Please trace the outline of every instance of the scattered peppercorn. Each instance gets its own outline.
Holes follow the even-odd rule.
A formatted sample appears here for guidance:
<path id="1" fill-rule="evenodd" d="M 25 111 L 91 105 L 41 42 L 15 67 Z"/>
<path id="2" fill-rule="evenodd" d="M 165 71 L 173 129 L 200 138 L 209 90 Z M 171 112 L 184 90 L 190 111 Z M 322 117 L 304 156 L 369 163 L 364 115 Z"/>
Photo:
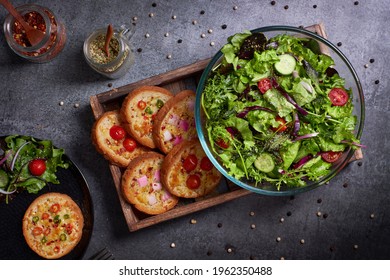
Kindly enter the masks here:
<path id="1" fill-rule="evenodd" d="M 348 186 L 348 183 L 344 183 L 343 186 L 345 188 L 349 187 Z"/>
<path id="2" fill-rule="evenodd" d="M 374 63 L 375 61 L 372 57 L 369 61 L 370 63 Z"/>
<path id="3" fill-rule="evenodd" d="M 343 43 L 339 42 L 338 41 L 337 46 L 341 47 L 339 46 L 342 46 L 342 44 Z"/>
<path id="4" fill-rule="evenodd" d="M 359 3 L 359 1 L 355 1 L 354 4 L 354 5 L 358 5 Z"/>
<path id="5" fill-rule="evenodd" d="M 358 166 L 362 166 L 363 163 L 362 162 L 358 162 L 357 164 Z"/>
<path id="6" fill-rule="evenodd" d="M 292 214 L 291 210 L 290 212 L 289 210 L 287 213 L 287 216 L 291 216 Z"/>
<path id="7" fill-rule="evenodd" d="M 156 3 L 152 3 L 152 7 L 156 7 L 158 5 Z"/>
<path id="8" fill-rule="evenodd" d="M 317 203 L 322 203 L 322 199 L 319 198 L 317 201 Z"/>
<path id="9" fill-rule="evenodd" d="M 275 5 L 276 3 L 276 1 L 271 1 L 270 3 L 271 5 Z"/>
<path id="10" fill-rule="evenodd" d="M 211 256 L 212 254 L 212 252 L 211 251 L 207 251 L 206 255 L 207 253 L 207 256 Z"/>
<path id="11" fill-rule="evenodd" d="M 180 39 L 176 42 L 180 44 L 181 42 L 182 44 L 182 39 Z"/>
<path id="12" fill-rule="evenodd" d="M 377 80 L 376 79 L 375 84 L 379 84 L 379 80 Z"/>
<path id="13" fill-rule="evenodd" d="M 113 84 L 112 83 L 108 83 L 108 87 L 112 87 Z"/>
<path id="14" fill-rule="evenodd" d="M 317 7 L 317 5 L 313 5 L 313 8 L 316 9 Z"/>
<path id="15" fill-rule="evenodd" d="M 142 48 L 138 48 L 137 51 L 138 52 L 142 52 Z"/>
<path id="16" fill-rule="evenodd" d="M 226 23 L 225 25 L 224 23 L 221 27 L 222 29 L 226 29 L 227 27 Z"/>
<path id="17" fill-rule="evenodd" d="M 326 213 L 325 214 L 324 212 L 323 217 L 325 220 L 328 216 L 328 214 Z"/>
<path id="18" fill-rule="evenodd" d="M 284 8 L 286 10 L 290 7 L 287 5 L 285 5 Z"/>
<path id="19" fill-rule="evenodd" d="M 202 10 L 200 12 L 201 15 L 205 14 L 205 12 L 206 11 Z"/>

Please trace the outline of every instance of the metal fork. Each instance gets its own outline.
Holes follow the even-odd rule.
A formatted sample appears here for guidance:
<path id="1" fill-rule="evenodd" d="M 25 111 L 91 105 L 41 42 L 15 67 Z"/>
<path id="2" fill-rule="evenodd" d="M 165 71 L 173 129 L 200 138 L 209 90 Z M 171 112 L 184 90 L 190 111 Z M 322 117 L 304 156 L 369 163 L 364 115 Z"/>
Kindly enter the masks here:
<path id="1" fill-rule="evenodd" d="M 90 260 L 115 260 L 115 259 L 112 253 L 105 247 L 104 248 L 100 250 L 96 253 L 90 257 Z"/>

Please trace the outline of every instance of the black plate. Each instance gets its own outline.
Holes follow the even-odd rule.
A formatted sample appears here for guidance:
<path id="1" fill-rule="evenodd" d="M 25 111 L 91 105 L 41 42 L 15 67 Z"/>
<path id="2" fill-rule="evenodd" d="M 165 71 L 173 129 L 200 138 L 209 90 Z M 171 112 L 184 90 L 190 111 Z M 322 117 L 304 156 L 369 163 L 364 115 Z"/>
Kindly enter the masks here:
<path id="1" fill-rule="evenodd" d="M 92 234 L 94 217 L 93 212 L 93 207 L 88 185 L 84 177 L 77 166 L 68 158 L 65 154 L 62 158 L 70 163 L 69 169 L 58 168 L 56 174 L 61 184 L 56 185 L 50 183 L 46 186 L 37 194 L 30 194 L 26 191 L 19 193 L 7 205 L 4 201 L 0 202 L 0 259 L 7 260 L 20 260 L 43 259 L 30 249 L 25 240 L 22 231 L 22 220 L 25 212 L 34 199 L 45 193 L 52 192 L 57 192 L 69 195 L 79 206 L 84 216 L 84 225 L 82 238 L 77 246 L 68 254 L 61 258 L 65 260 L 78 259 L 82 259 L 88 246 Z M 0 137 L 1 141 L 5 137 Z"/>

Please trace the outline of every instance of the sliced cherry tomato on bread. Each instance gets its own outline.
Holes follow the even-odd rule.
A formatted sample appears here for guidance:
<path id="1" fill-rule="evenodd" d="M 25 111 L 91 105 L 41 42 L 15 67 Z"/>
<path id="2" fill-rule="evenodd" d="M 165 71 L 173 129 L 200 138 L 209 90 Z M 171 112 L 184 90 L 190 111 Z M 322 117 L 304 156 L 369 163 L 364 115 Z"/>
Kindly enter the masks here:
<path id="1" fill-rule="evenodd" d="M 188 177 L 186 181 L 186 186 L 191 189 L 196 189 L 200 187 L 200 177 L 198 175 L 194 174 L 193 174 L 189 176 Z"/>
<path id="2" fill-rule="evenodd" d="M 34 176 L 40 176 L 44 173 L 46 169 L 46 165 L 45 160 L 41 159 L 32 159 L 34 160 L 30 161 L 28 166 L 29 168 L 30 173 Z"/>
<path id="3" fill-rule="evenodd" d="M 272 88 L 272 84 L 270 79 L 268 78 L 265 78 L 261 79 L 258 83 L 258 87 L 261 93 L 264 94 L 270 89 Z"/>
<path id="4" fill-rule="evenodd" d="M 59 212 L 61 208 L 60 204 L 58 203 L 53 204 L 50 208 L 50 212 L 55 213 Z"/>
<path id="5" fill-rule="evenodd" d="M 145 109 L 147 104 L 143 100 L 139 100 L 141 101 L 138 101 L 137 106 L 140 110 L 144 110 Z"/>
<path id="6" fill-rule="evenodd" d="M 201 159 L 200 168 L 205 171 L 209 171 L 212 170 L 213 166 L 213 165 L 210 160 L 207 156 L 206 156 Z"/>
<path id="7" fill-rule="evenodd" d="M 46 227 L 44 231 L 43 232 L 45 236 L 48 236 L 50 234 L 51 230 L 51 228 L 50 227 Z"/>
<path id="8" fill-rule="evenodd" d="M 120 140 L 124 138 L 126 134 L 125 130 L 121 126 L 115 125 L 113 125 L 110 129 L 110 136 L 115 140 Z"/>
<path id="9" fill-rule="evenodd" d="M 338 152 L 328 151 L 329 152 L 325 152 L 321 153 L 321 156 L 323 160 L 327 162 L 332 163 L 338 160 L 342 154 L 342 152 Z"/>
<path id="10" fill-rule="evenodd" d="M 198 161 L 197 156 L 193 154 L 189 154 L 184 160 L 183 164 L 183 168 L 188 172 L 190 172 L 196 168 Z"/>
<path id="11" fill-rule="evenodd" d="M 66 224 L 65 228 L 67 233 L 70 235 L 72 232 L 73 228 L 72 224 Z"/>
<path id="12" fill-rule="evenodd" d="M 286 130 L 287 128 L 285 119 L 282 118 L 278 116 L 276 116 L 275 119 L 276 121 L 280 123 L 280 124 L 277 128 L 273 127 L 271 127 L 271 130 L 275 132 L 282 132 Z"/>
<path id="13" fill-rule="evenodd" d="M 49 218 L 51 216 L 49 214 L 45 212 L 46 213 L 43 213 L 41 218 L 43 219 L 41 220 L 45 220 Z"/>
<path id="14" fill-rule="evenodd" d="M 32 234 L 35 236 L 37 236 L 43 233 L 43 229 L 40 227 L 36 227 L 32 230 Z"/>
<path id="15" fill-rule="evenodd" d="M 123 143 L 124 148 L 128 151 L 131 152 L 135 150 L 137 146 L 137 142 L 133 139 L 129 138 L 126 138 Z"/>
<path id="16" fill-rule="evenodd" d="M 334 106 L 344 106 L 347 102 L 349 98 L 348 94 L 344 89 L 340 88 L 334 88 L 329 92 L 328 96 L 331 102 Z"/>

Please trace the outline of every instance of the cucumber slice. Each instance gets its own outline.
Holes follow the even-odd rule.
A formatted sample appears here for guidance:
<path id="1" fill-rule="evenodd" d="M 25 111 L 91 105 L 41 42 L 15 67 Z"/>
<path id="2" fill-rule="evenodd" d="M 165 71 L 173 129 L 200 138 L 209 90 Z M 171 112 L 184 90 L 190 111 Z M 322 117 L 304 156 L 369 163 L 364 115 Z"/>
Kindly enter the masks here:
<path id="1" fill-rule="evenodd" d="M 0 188 L 4 188 L 8 185 L 9 181 L 9 177 L 7 173 L 4 170 L 0 170 Z"/>
<path id="2" fill-rule="evenodd" d="M 283 54 L 279 56 L 278 56 L 280 60 L 274 64 L 275 69 L 279 74 L 284 75 L 291 75 L 294 70 L 296 65 L 296 61 L 294 57 L 289 54 Z"/>
<path id="3" fill-rule="evenodd" d="M 265 173 L 272 172 L 275 166 L 273 159 L 271 155 L 267 153 L 261 153 L 257 158 L 254 163 L 255 167 L 259 170 Z"/>

